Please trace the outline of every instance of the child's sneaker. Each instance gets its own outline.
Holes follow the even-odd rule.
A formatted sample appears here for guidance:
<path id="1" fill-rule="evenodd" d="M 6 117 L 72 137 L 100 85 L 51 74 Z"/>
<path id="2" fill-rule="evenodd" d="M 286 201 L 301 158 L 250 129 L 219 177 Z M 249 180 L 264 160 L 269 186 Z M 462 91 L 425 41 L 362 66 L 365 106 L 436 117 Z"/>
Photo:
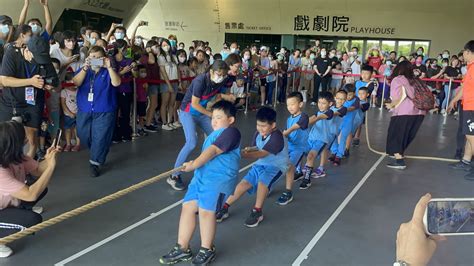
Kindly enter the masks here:
<path id="1" fill-rule="evenodd" d="M 262 220 L 263 222 L 263 214 L 261 210 L 259 211 L 254 208 L 253 208 L 250 215 L 246 220 L 244 225 L 250 228 L 257 227 Z"/>
<path id="2" fill-rule="evenodd" d="M 352 145 L 356 147 L 360 145 L 360 139 L 353 139 L 352 144 Z"/>
<path id="3" fill-rule="evenodd" d="M 221 222 L 229 217 L 229 212 L 228 207 L 223 207 L 223 208 L 216 212 L 216 222 L 220 223 Z"/>
<path id="4" fill-rule="evenodd" d="M 156 133 L 158 128 L 156 126 L 150 125 L 149 126 L 145 126 L 144 129 L 146 132 L 155 133 Z"/>
<path id="5" fill-rule="evenodd" d="M 185 188 L 185 186 L 180 176 L 179 175 L 177 176 L 172 176 L 168 177 L 167 182 L 173 189 L 179 191 L 183 191 Z"/>
<path id="6" fill-rule="evenodd" d="M 312 173 L 311 177 L 317 179 L 317 178 L 321 178 L 326 176 L 326 174 L 324 170 L 325 169 L 319 168 L 317 168 L 315 172 Z"/>
<path id="7" fill-rule="evenodd" d="M 194 258 L 192 261 L 192 264 L 195 265 L 208 265 L 215 260 L 216 252 L 215 253 L 215 248 L 214 246 L 210 249 L 206 249 L 208 248 L 201 247 L 198 253 Z"/>
<path id="8" fill-rule="evenodd" d="M 277 203 L 278 204 L 282 206 L 286 205 L 292 201 L 293 200 L 293 196 L 291 191 L 285 191 L 287 192 L 283 192 L 281 196 L 278 198 Z"/>
<path id="9" fill-rule="evenodd" d="M 181 128 L 182 126 L 182 124 L 178 121 L 175 122 L 171 125 L 176 128 Z"/>
<path id="10" fill-rule="evenodd" d="M 295 172 L 294 178 L 294 182 L 301 180 L 304 176 L 303 172 Z"/>
<path id="11" fill-rule="evenodd" d="M 170 252 L 159 259 L 159 263 L 167 265 L 174 264 L 184 261 L 188 261 L 193 258 L 192 257 L 192 253 L 190 249 L 188 248 L 187 250 L 183 250 L 179 244 L 176 244 Z"/>
<path id="12" fill-rule="evenodd" d="M 304 190 L 309 188 L 310 186 L 311 188 L 311 183 L 310 179 L 303 179 L 303 180 L 300 185 L 299 188 L 299 189 Z"/>
<path id="13" fill-rule="evenodd" d="M 171 127 L 170 124 L 164 124 L 163 126 L 162 124 L 162 129 L 167 131 L 171 131 L 175 129 L 176 128 Z"/>
<path id="14" fill-rule="evenodd" d="M 337 157 L 336 156 L 333 162 L 333 165 L 336 166 L 340 166 L 341 162 L 341 158 Z"/>
<path id="15" fill-rule="evenodd" d="M 6 258 L 10 256 L 13 252 L 13 250 L 7 246 L 5 245 L 0 245 L 0 258 Z"/>

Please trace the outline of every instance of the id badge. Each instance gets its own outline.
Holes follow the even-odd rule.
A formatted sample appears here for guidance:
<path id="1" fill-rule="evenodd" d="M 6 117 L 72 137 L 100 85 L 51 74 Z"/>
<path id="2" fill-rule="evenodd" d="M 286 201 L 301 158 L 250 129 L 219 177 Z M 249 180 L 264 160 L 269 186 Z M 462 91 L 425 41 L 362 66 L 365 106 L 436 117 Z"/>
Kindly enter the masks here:
<path id="1" fill-rule="evenodd" d="M 30 105 L 35 105 L 35 89 L 32 87 L 26 87 L 25 90 L 25 101 Z"/>
<path id="2" fill-rule="evenodd" d="M 88 96 L 88 100 L 89 102 L 93 102 L 94 94 L 93 93 L 89 93 Z"/>

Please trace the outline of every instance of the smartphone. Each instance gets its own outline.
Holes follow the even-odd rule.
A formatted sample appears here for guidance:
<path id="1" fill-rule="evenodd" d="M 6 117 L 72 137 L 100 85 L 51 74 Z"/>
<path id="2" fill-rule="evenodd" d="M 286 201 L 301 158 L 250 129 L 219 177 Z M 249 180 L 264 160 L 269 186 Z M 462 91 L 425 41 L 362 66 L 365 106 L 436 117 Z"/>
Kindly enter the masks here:
<path id="1" fill-rule="evenodd" d="M 441 198 L 439 199 L 433 199 L 429 202 L 425 212 L 423 221 L 425 226 L 425 230 L 428 235 L 441 235 L 445 236 L 468 235 L 474 235 L 474 198 Z"/>
<path id="2" fill-rule="evenodd" d="M 93 66 L 103 66 L 104 64 L 104 59 L 102 58 L 92 58 L 90 61 L 90 65 Z"/>
<path id="3" fill-rule="evenodd" d="M 61 142 L 62 134 L 62 130 L 60 129 L 58 129 L 56 133 L 55 139 L 56 143 L 56 147 L 61 147 L 60 142 Z"/>

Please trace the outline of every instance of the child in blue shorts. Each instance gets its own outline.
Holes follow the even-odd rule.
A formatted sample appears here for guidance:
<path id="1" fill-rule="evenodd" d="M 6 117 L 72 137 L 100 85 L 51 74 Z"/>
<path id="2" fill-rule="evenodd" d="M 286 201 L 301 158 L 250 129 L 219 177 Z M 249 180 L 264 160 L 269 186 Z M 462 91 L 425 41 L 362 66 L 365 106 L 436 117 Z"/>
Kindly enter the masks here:
<path id="1" fill-rule="evenodd" d="M 300 185 L 299 189 L 308 189 L 311 185 L 311 175 L 313 171 L 315 159 L 323 153 L 324 149 L 326 149 L 333 139 L 331 136 L 330 121 L 333 117 L 333 112 L 330 108 L 330 106 L 333 101 L 333 95 L 329 92 L 323 92 L 319 94 L 318 103 L 318 108 L 319 110 L 317 114 L 310 117 L 309 123 L 312 127 L 308 137 L 308 142 L 310 149 L 304 169 L 304 178 Z M 324 170 L 324 161 L 322 160 L 320 165 L 316 171 L 317 174 Z"/>
<path id="2" fill-rule="evenodd" d="M 333 164 L 336 166 L 340 166 L 341 160 L 344 156 L 349 156 L 349 151 L 348 147 L 351 142 L 352 138 L 352 130 L 356 111 L 359 107 L 359 99 L 355 95 L 355 88 L 353 84 L 348 84 L 345 86 L 347 93 L 347 97 L 345 102 L 343 106 L 347 108 L 347 112 L 342 121 L 340 129 L 340 133 L 338 137 L 337 142 L 335 141 L 331 147 L 331 151 L 334 156 Z"/>
<path id="3" fill-rule="evenodd" d="M 329 146 L 330 151 L 331 149 L 332 151 L 335 144 L 337 146 L 339 136 L 340 136 L 343 119 L 347 112 L 347 109 L 344 104 L 347 98 L 347 92 L 344 90 L 339 90 L 335 96 L 335 104 L 331 108 L 334 114 L 331 120 L 331 124 L 332 123 L 330 127 L 333 140 Z M 329 162 L 334 162 L 335 156 L 333 153 L 329 158 Z"/>
<path id="4" fill-rule="evenodd" d="M 257 122 L 257 131 L 254 136 L 253 141 L 253 147 L 247 147 L 242 154 L 242 158 L 254 159 L 258 159 L 247 174 L 237 186 L 233 195 L 229 197 L 221 210 L 216 215 L 217 222 L 220 222 L 229 217 L 229 207 L 242 196 L 246 191 L 250 194 L 256 193 L 256 203 L 245 223 L 246 227 L 256 227 L 263 219 L 263 215 L 262 210 L 264 202 L 271 188 L 286 171 L 288 166 L 288 150 L 282 132 L 276 128 L 276 111 L 271 108 L 263 107 L 258 111 L 256 116 Z"/>
<path id="5" fill-rule="evenodd" d="M 352 145 L 355 146 L 359 146 L 360 142 L 360 137 L 362 125 L 364 123 L 365 119 L 365 112 L 369 109 L 370 105 L 368 101 L 369 95 L 369 89 L 366 87 L 361 87 L 358 91 L 358 97 L 360 101 L 360 108 L 356 110 L 356 113 L 354 121 L 353 129 L 352 133 L 354 138 L 353 137 Z"/>
<path id="6" fill-rule="evenodd" d="M 286 205 L 293 200 L 292 187 L 293 183 L 301 177 L 295 178 L 295 172 L 296 168 L 302 161 L 309 148 L 308 141 L 308 132 L 309 118 L 307 114 L 302 112 L 303 104 L 303 95 L 299 92 L 292 92 L 287 97 L 286 104 L 287 102 L 287 108 L 291 115 L 287 120 L 287 126 L 283 134 L 288 139 L 289 165 L 286 175 L 286 189 L 276 202 L 280 205 Z"/>
<path id="7" fill-rule="evenodd" d="M 193 257 L 189 244 L 196 226 L 196 213 L 198 213 L 201 237 L 201 247 L 198 253 L 191 262 L 195 265 L 207 265 L 215 259 L 215 249 L 213 242 L 215 237 L 216 225 L 215 213 L 233 192 L 236 186 L 239 167 L 240 153 L 240 144 L 241 136 L 239 130 L 232 126 L 235 122 L 236 110 L 232 103 L 225 101 L 219 101 L 212 108 L 212 126 L 214 131 L 207 137 L 203 145 L 201 154 L 198 158 L 183 165 L 185 172 L 194 171 L 194 175 L 184 199 L 179 226 L 178 241 L 174 248 L 167 254 L 161 257 L 159 261 L 163 264 L 172 264 L 189 260 Z"/>

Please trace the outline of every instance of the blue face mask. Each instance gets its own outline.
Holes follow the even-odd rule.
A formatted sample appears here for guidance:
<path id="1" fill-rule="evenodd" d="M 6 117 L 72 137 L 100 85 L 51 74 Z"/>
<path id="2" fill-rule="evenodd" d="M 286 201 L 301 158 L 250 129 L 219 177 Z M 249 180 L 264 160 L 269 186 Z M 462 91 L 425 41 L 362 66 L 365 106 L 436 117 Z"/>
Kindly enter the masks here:
<path id="1" fill-rule="evenodd" d="M 121 40 L 124 39 L 125 35 L 125 34 L 121 32 L 117 32 L 115 33 L 114 34 L 114 35 L 117 40 Z"/>
<path id="2" fill-rule="evenodd" d="M 92 46 L 94 46 L 95 45 L 97 40 L 94 38 L 90 38 L 89 41 Z"/>
<path id="3" fill-rule="evenodd" d="M 5 35 L 7 35 L 8 34 L 10 30 L 8 25 L 2 25 L 1 30 L 1 32 Z"/>
<path id="4" fill-rule="evenodd" d="M 32 30 L 33 34 L 37 34 L 41 32 L 42 28 L 40 26 L 36 24 L 34 24 L 30 25 L 30 26 Z"/>

